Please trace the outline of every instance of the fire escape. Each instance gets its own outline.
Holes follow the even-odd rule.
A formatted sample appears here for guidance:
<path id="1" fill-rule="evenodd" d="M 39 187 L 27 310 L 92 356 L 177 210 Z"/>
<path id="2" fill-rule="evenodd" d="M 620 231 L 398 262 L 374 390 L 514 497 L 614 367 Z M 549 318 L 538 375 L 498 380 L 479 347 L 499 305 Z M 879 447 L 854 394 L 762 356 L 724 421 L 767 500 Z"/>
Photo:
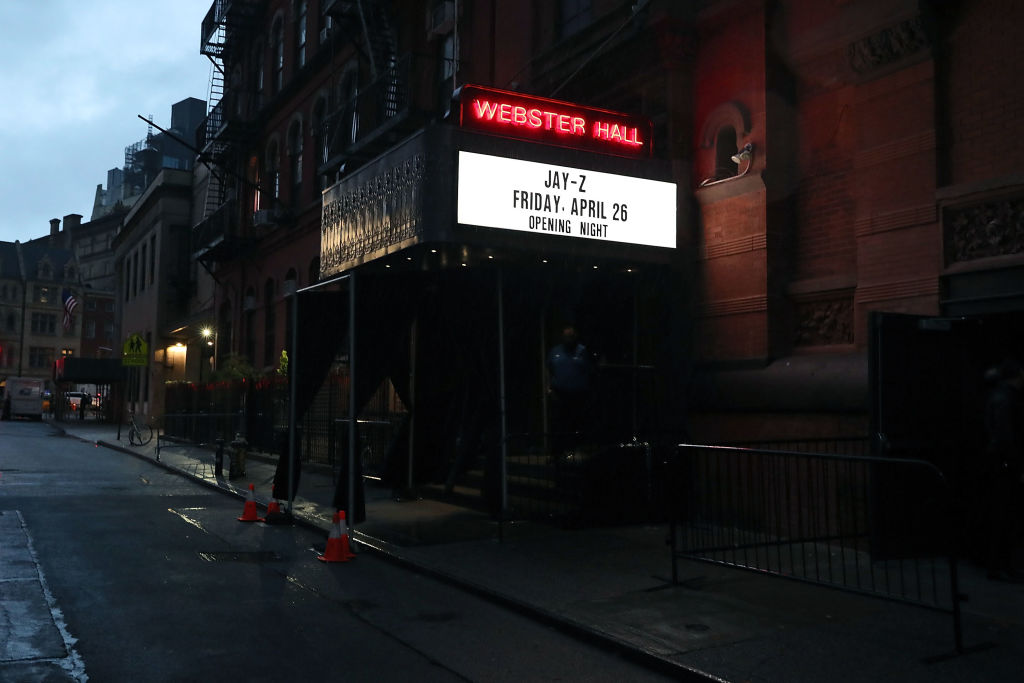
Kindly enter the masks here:
<path id="1" fill-rule="evenodd" d="M 339 28 L 355 42 L 366 67 L 353 74 L 344 85 L 319 127 L 318 174 L 330 178 L 343 175 L 384 151 L 400 139 L 424 124 L 426 118 L 412 96 L 415 84 L 431 77 L 432 62 L 411 53 L 399 54 L 395 30 L 386 4 L 375 0 L 326 0 L 325 12 Z"/>
<path id="2" fill-rule="evenodd" d="M 244 147 L 255 132 L 250 120 L 255 111 L 254 88 L 245 88 L 242 83 L 228 82 L 227 75 L 240 56 L 232 53 L 232 47 L 240 47 L 252 30 L 264 4 L 264 0 L 214 0 L 202 23 L 200 52 L 211 61 L 211 70 L 207 116 L 203 130 L 200 160 L 210 171 L 200 220 L 193 228 L 192 256 L 208 265 L 233 258 L 238 252 L 241 236 L 237 203 L 244 177 L 241 173 Z"/>

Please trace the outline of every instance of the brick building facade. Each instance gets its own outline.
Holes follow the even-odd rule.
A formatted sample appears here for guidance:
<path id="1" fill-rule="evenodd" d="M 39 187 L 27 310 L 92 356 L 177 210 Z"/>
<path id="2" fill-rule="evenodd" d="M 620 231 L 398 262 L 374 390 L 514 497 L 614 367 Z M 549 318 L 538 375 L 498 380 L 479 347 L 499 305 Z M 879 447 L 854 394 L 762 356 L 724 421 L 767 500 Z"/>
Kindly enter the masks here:
<path id="1" fill-rule="evenodd" d="M 1012 32 L 1024 9 L 1003 0 L 952 3 L 860 0 L 739 0 L 551 3 L 274 1 L 266 3 L 216 0 L 203 25 L 204 51 L 223 68 L 223 97 L 210 113 L 205 153 L 219 169 L 194 232 L 194 253 L 217 274 L 218 357 L 241 353 L 258 369 L 270 370 L 288 343 L 291 296 L 320 277 L 321 192 L 425 127 L 449 124 L 452 88 L 473 83 L 638 114 L 653 121 L 654 157 L 667 165 L 678 188 L 678 238 L 669 282 L 648 305 L 673 318 L 671 378 L 693 438 L 721 441 L 867 434 L 871 428 L 872 314 L 880 312 L 927 316 L 984 316 L 1000 341 L 978 350 L 985 362 L 1011 350 L 1024 302 L 1021 223 L 1022 178 L 1014 166 L 1020 141 L 1010 133 L 1024 102 L 1007 77 L 1016 61 Z"/>

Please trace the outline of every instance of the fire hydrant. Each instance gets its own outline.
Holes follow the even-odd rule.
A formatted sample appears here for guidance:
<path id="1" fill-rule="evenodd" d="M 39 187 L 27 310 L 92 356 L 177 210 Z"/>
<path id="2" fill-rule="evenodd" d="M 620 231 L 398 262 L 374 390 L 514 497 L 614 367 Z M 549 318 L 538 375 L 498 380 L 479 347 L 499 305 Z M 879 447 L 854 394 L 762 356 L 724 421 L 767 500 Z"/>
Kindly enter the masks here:
<path id="1" fill-rule="evenodd" d="M 240 433 L 236 433 L 234 438 L 230 444 L 231 449 L 230 456 L 229 479 L 235 479 L 245 475 L 245 463 L 248 447 L 248 442 Z"/>
<path id="2" fill-rule="evenodd" d="M 215 476 L 220 478 L 223 474 L 223 467 L 224 451 L 225 441 L 221 437 L 215 440 L 216 445 L 215 458 Z"/>

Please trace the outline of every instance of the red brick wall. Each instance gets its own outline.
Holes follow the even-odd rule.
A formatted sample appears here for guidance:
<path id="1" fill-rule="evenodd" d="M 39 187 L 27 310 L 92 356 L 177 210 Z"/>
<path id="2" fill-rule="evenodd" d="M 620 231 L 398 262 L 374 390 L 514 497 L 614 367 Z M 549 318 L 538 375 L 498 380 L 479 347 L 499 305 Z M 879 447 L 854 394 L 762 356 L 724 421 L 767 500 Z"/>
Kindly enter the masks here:
<path id="1" fill-rule="evenodd" d="M 944 119 L 950 127 L 948 158 L 950 165 L 949 183 L 953 185 L 980 181 L 1021 172 L 1021 158 L 1024 153 L 1024 136 L 1019 132 L 1024 120 L 1024 98 L 1019 77 L 1022 55 L 1020 31 L 1024 25 L 1024 3 L 1014 0 L 973 0 L 958 3 L 953 28 L 944 46 L 943 62 L 947 64 L 948 82 L 944 84 L 941 102 Z"/>

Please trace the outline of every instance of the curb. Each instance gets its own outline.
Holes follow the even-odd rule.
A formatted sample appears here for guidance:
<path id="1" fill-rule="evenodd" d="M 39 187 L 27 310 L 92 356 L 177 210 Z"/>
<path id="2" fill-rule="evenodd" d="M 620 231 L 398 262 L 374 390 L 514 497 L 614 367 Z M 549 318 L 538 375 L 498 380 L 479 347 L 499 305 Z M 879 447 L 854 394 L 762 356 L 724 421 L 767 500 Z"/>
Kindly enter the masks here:
<path id="1" fill-rule="evenodd" d="M 723 679 L 708 673 L 673 661 L 663 656 L 618 640 L 597 629 L 541 607 L 502 593 L 471 580 L 419 562 L 404 555 L 392 544 L 352 529 L 352 540 L 375 556 L 420 574 L 457 588 L 522 615 L 531 618 L 590 644 L 609 649 L 631 662 L 682 681 L 693 681 L 727 683 Z M 130 455 L 205 486 L 244 500 L 249 491 L 196 476 L 187 471 L 159 460 L 142 452 L 102 440 L 95 441 L 69 434 L 61 428 L 53 425 L 62 435 Z M 295 523 L 313 531 L 328 533 L 330 527 L 299 513 L 292 513 Z M 257 505 L 266 510 L 266 504 L 257 500 Z"/>

